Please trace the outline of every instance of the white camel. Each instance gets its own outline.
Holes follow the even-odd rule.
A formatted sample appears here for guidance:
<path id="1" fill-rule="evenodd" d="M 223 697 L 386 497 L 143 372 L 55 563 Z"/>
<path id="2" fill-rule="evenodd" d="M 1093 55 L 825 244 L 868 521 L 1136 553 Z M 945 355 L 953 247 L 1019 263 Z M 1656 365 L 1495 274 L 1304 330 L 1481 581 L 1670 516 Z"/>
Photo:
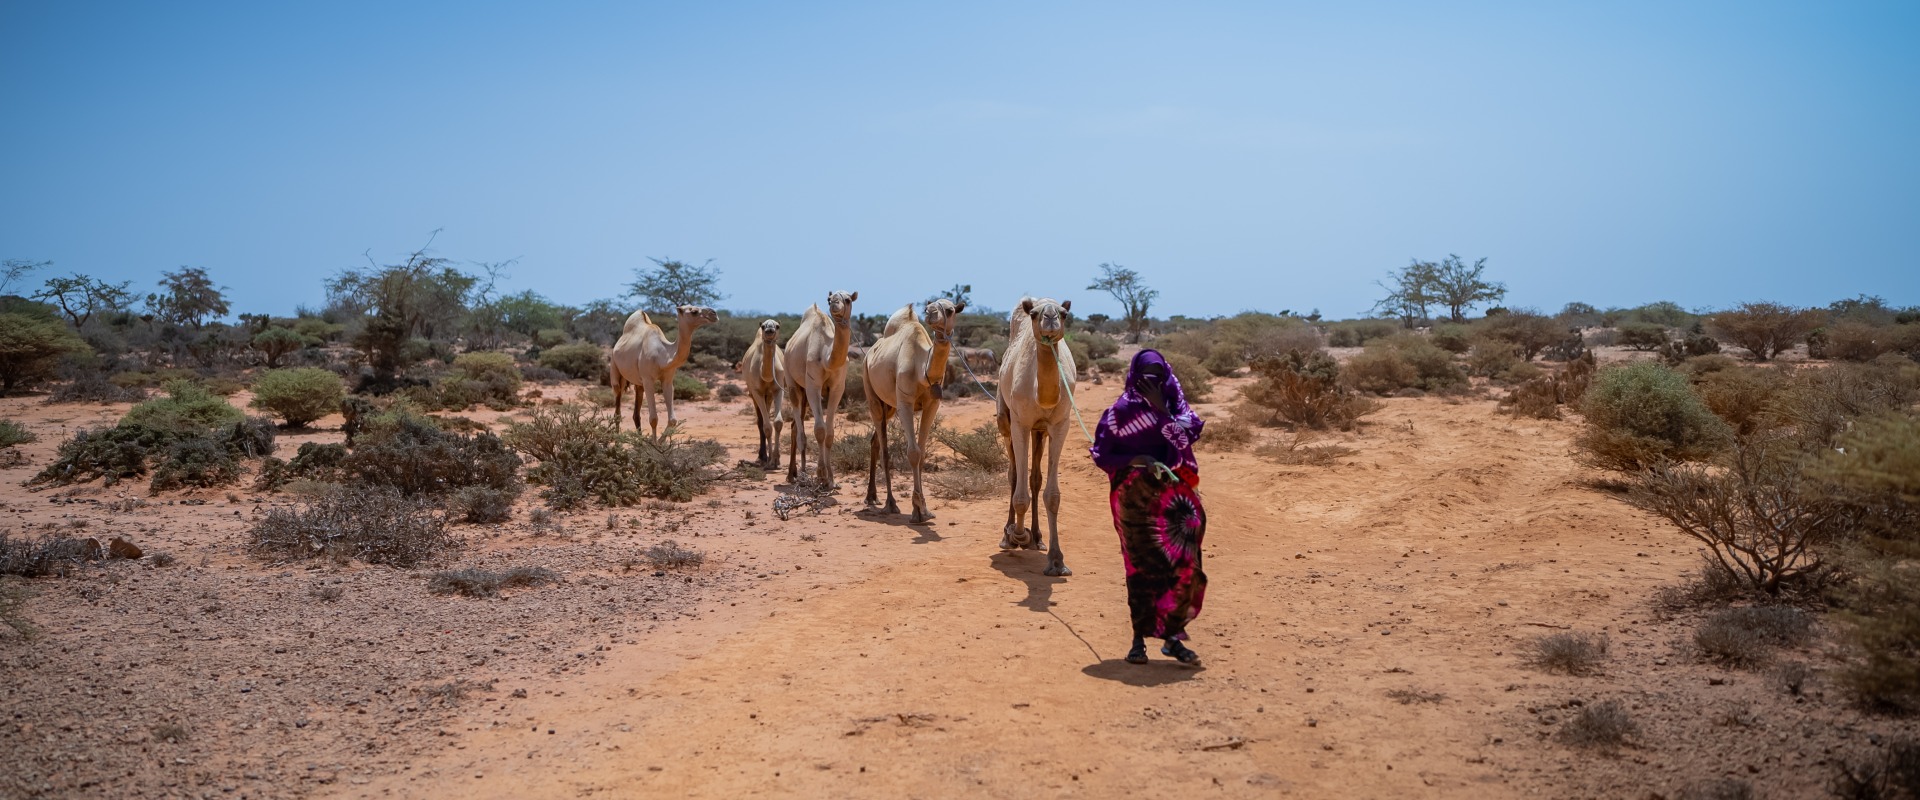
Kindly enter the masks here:
<path id="1" fill-rule="evenodd" d="M 693 330 L 717 321 L 714 309 L 684 304 L 677 309 L 678 326 L 677 341 L 668 343 L 663 332 L 643 310 L 634 312 L 627 320 L 610 356 L 610 379 L 614 394 L 614 422 L 618 429 L 621 399 L 628 384 L 637 387 L 632 416 L 635 430 L 640 430 L 640 402 L 644 397 L 651 436 L 659 436 L 658 414 L 655 399 L 656 391 L 664 395 L 669 428 L 678 422 L 674 409 L 673 383 L 676 372 L 689 358 Z"/>
<path id="2" fill-rule="evenodd" d="M 783 417 L 783 406 L 790 383 L 785 365 L 784 349 L 777 342 L 780 323 L 773 319 L 766 319 L 760 325 L 760 335 L 749 347 L 739 366 L 748 393 L 754 402 L 759 438 L 758 460 L 763 468 L 777 469 L 780 458 L 780 440 Z"/>
<path id="3" fill-rule="evenodd" d="M 910 522 L 918 525 L 934 518 L 927 508 L 922 486 L 926 445 L 932 437 L 955 324 L 965 306 L 944 298 L 928 302 L 924 311 L 925 324 L 915 321 L 911 304 L 892 315 L 881 338 L 870 347 L 863 363 L 865 397 L 873 420 L 874 434 L 871 441 L 866 504 L 877 505 L 876 476 L 883 472 L 886 489 L 885 512 L 899 513 L 892 489 L 890 460 L 887 456 L 888 419 L 900 415 L 914 484 Z"/>
<path id="4" fill-rule="evenodd" d="M 1073 572 L 1065 565 L 1058 534 L 1059 486 L 1059 461 L 1072 417 L 1071 402 L 1062 388 L 1070 393 L 1077 367 L 1069 350 L 1062 345 L 1071 303 L 1023 297 L 1010 319 L 1010 342 L 1000 365 L 996 420 L 1007 443 L 1011 466 L 1009 511 L 1000 547 L 1048 550 L 1047 576 L 1069 576 Z M 1042 543 L 1038 534 L 1041 500 L 1048 515 L 1048 542 Z M 1041 461 L 1044 447 L 1046 463 L 1044 492 L 1041 485 Z M 1023 527 L 1028 510 L 1033 512 L 1033 528 Z"/>
<path id="5" fill-rule="evenodd" d="M 851 308 L 859 293 L 837 292 L 828 293 L 828 312 L 822 312 L 817 304 L 810 306 L 786 346 L 785 355 L 789 383 L 788 402 L 793 419 L 791 428 L 792 448 L 789 459 L 789 482 L 796 481 L 806 458 L 806 442 L 801 429 L 806 416 L 811 413 L 813 438 L 818 447 L 816 472 L 818 483 L 824 488 L 837 488 L 832 471 L 831 452 L 834 418 L 844 391 L 851 337 Z"/>

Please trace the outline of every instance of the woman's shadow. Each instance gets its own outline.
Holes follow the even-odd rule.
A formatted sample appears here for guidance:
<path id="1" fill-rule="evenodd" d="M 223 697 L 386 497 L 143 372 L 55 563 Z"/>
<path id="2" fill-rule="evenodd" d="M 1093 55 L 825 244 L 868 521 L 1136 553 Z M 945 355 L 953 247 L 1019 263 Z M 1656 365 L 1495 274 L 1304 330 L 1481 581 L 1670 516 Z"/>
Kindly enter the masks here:
<path id="1" fill-rule="evenodd" d="M 1066 581 L 1065 577 L 1048 576 L 1044 574 L 1046 554 L 1042 552 L 1002 551 L 991 556 L 991 565 L 1004 576 L 1023 582 L 1028 594 L 1017 604 L 1031 611 L 1052 614 L 1051 598 L 1053 587 Z M 1205 667 L 1192 667 L 1167 659 L 1158 659 L 1145 665 L 1129 664 L 1119 657 L 1100 660 L 1083 668 L 1082 672 L 1090 677 L 1115 681 L 1134 686 L 1156 686 L 1192 680 Z M 1095 658 L 1101 658 L 1090 642 L 1086 645 Z M 1062 619 L 1061 624 L 1078 637 L 1077 633 Z"/>

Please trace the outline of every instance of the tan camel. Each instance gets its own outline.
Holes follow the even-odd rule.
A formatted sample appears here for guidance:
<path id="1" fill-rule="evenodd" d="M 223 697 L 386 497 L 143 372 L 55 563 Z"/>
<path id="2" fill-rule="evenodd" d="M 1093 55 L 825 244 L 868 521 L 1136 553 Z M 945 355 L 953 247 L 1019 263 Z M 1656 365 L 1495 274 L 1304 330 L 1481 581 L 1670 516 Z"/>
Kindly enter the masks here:
<path id="1" fill-rule="evenodd" d="M 875 477 L 884 470 L 887 513 L 899 513 L 892 489 L 890 459 L 886 457 L 889 419 L 900 415 L 914 484 L 910 522 L 917 525 L 931 520 L 922 487 L 926 443 L 931 440 L 946 371 L 954 326 L 965 306 L 943 298 L 929 302 L 924 309 L 924 325 L 914 320 L 911 304 L 892 315 L 881 338 L 869 348 L 864 364 L 864 391 L 875 431 L 871 441 L 866 505 L 877 505 Z"/>
<path id="2" fill-rule="evenodd" d="M 784 397 L 790 389 L 785 363 L 784 351 L 777 342 L 780 323 L 773 319 L 766 319 L 760 325 L 760 336 L 750 345 L 738 367 L 743 377 L 747 392 L 754 402 L 759 438 L 758 461 L 764 469 L 778 468 Z"/>
<path id="3" fill-rule="evenodd" d="M 1058 536 L 1059 462 L 1073 413 L 1069 396 L 1077 366 L 1063 342 L 1071 303 L 1045 299 L 1023 298 L 1010 318 L 1010 342 L 1000 366 L 997 423 L 1006 440 L 1011 464 L 1009 511 L 1000 548 L 1021 548 L 1049 550 L 1047 576 L 1067 576 L 1073 573 L 1065 564 Z M 1048 515 L 1049 542 L 1042 543 L 1038 534 L 1041 499 Z M 1045 487 L 1042 492 L 1041 458 L 1044 447 L 1046 459 Z M 1033 528 L 1023 527 L 1028 510 L 1033 512 Z"/>
<path id="4" fill-rule="evenodd" d="M 667 342 L 662 330 L 642 311 L 633 312 L 623 326 L 623 333 L 614 345 L 610 359 L 610 379 L 615 396 L 614 415 L 616 430 L 619 422 L 621 398 L 629 384 L 637 387 L 633 412 L 634 428 L 640 430 L 640 404 L 642 399 L 646 401 L 651 436 L 659 436 L 658 416 L 655 401 L 656 389 L 664 395 L 669 428 L 678 422 L 674 412 L 673 382 L 676 372 L 688 360 L 693 331 L 716 321 L 717 315 L 712 308 L 687 305 L 677 308 L 678 327 L 677 342 Z"/>
<path id="5" fill-rule="evenodd" d="M 812 414 L 813 437 L 818 447 L 816 458 L 818 483 L 825 488 L 837 488 L 833 475 L 831 455 L 834 418 L 844 391 L 851 337 L 851 309 L 858 296 L 857 292 L 829 292 L 828 311 L 823 313 L 817 304 L 810 306 L 786 346 L 784 354 L 789 382 L 788 403 L 793 420 L 791 428 L 792 448 L 789 459 L 789 482 L 796 481 L 806 458 L 806 442 L 801 430 L 806 415 Z"/>

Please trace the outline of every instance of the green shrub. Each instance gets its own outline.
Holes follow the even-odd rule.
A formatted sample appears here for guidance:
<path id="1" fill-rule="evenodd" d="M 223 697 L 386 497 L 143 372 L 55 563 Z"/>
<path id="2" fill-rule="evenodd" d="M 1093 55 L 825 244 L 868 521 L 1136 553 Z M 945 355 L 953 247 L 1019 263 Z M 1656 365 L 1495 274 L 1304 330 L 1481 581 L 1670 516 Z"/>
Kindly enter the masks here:
<path id="1" fill-rule="evenodd" d="M 1620 325 L 1616 330 L 1615 344 L 1640 351 L 1655 351 L 1667 344 L 1669 340 L 1667 329 L 1661 325 L 1644 322 L 1630 322 Z"/>
<path id="2" fill-rule="evenodd" d="M 540 365 L 557 370 L 577 379 L 603 381 L 608 367 L 608 356 L 599 346 L 584 342 L 555 345 L 542 351 L 538 360 Z"/>
<path id="3" fill-rule="evenodd" d="M 295 480 L 337 483 L 345 479 L 344 467 L 350 451 L 344 445 L 327 443 L 305 442 L 300 445 L 294 458 L 289 461 L 270 458 L 264 460 L 254 485 L 256 491 L 277 491 Z"/>
<path id="4" fill-rule="evenodd" d="M 518 490 L 505 490 L 482 486 L 467 486 L 453 492 L 445 503 L 448 518 L 470 523 L 487 524 L 505 522 L 511 519 L 513 505 L 519 494 Z"/>
<path id="5" fill-rule="evenodd" d="M 1394 335 L 1401 330 L 1399 324 L 1391 320 L 1353 320 L 1333 323 L 1328 326 L 1328 347 L 1362 347 L 1370 341 Z"/>
<path id="6" fill-rule="evenodd" d="M 1838 363 L 1819 369 L 1795 370 L 1785 386 L 1775 393 L 1766 411 L 1775 425 L 1791 430 L 1805 450 L 1814 451 L 1827 448 L 1857 419 L 1907 409 L 1920 399 L 1920 366 L 1901 356 L 1885 355 L 1867 364 Z"/>
<path id="7" fill-rule="evenodd" d="M 1186 398 L 1191 403 L 1205 402 L 1212 393 L 1212 389 L 1210 373 L 1193 357 L 1180 353 L 1162 353 L 1180 383 Z"/>
<path id="8" fill-rule="evenodd" d="M 1399 334 L 1370 342 L 1364 352 L 1351 358 L 1346 366 L 1346 374 L 1353 387 L 1362 391 L 1389 394 L 1405 388 L 1415 388 L 1430 392 L 1466 383 L 1465 374 L 1453 363 L 1451 354 L 1421 337 L 1410 334 Z"/>
<path id="9" fill-rule="evenodd" d="M 0 420 L 0 448 L 6 448 L 26 443 L 37 441 L 37 436 L 24 426 L 12 420 Z"/>
<path id="10" fill-rule="evenodd" d="M 935 427 L 934 438 L 952 450 L 968 464 L 979 469 L 996 472 L 1006 469 L 1008 465 L 1007 450 L 1000 437 L 997 427 L 991 423 L 984 423 L 972 431 L 965 433 L 942 427 Z"/>
<path id="11" fill-rule="evenodd" d="M 1119 344 L 1113 339 L 1105 335 L 1091 334 L 1083 337 L 1075 337 L 1085 339 L 1088 354 L 1093 361 L 1114 356 L 1119 352 Z"/>
<path id="12" fill-rule="evenodd" d="M 1706 326 L 1717 338 L 1747 350 L 1756 360 L 1765 361 L 1793 347 L 1825 322 L 1825 313 L 1821 310 L 1796 308 L 1778 303 L 1761 301 L 1744 303 L 1735 309 L 1714 314 L 1706 319 Z"/>
<path id="13" fill-rule="evenodd" d="M 556 509 L 578 508 L 591 501 L 607 506 L 629 506 L 649 497 L 686 501 L 703 492 L 717 476 L 710 468 L 725 457 L 725 448 L 712 440 L 691 440 L 674 434 L 657 440 L 636 433 L 615 431 L 613 422 L 579 406 L 567 405 L 538 409 L 527 422 L 511 424 L 504 437 L 511 447 L 538 463 L 527 471 L 527 481 L 544 487 L 542 497 Z"/>
<path id="14" fill-rule="evenodd" d="M 518 491 L 520 459 L 490 432 L 467 436 L 446 432 L 429 419 L 407 409 L 397 408 L 374 416 L 356 438 L 355 447 L 341 465 L 349 479 L 365 486 L 393 488 L 409 496 L 448 494 L 465 486 L 483 486 L 501 490 Z"/>
<path id="15" fill-rule="evenodd" d="M 275 327 L 256 334 L 251 341 L 251 346 L 266 356 L 266 365 L 270 368 L 278 367 L 282 358 L 291 353 L 304 348 L 316 342 L 291 329 Z"/>
<path id="16" fill-rule="evenodd" d="M 530 338 L 533 345 L 540 348 L 549 348 L 567 343 L 567 336 L 564 330 L 553 328 L 543 328 L 535 331 Z"/>
<path id="17" fill-rule="evenodd" d="M 167 490 L 192 487 L 204 488 L 225 485 L 237 479 L 240 465 L 224 447 L 207 437 L 193 437 L 172 443 L 153 471 L 149 491 L 156 493 Z"/>
<path id="18" fill-rule="evenodd" d="M 440 407 L 452 410 L 463 410 L 477 404 L 484 405 L 495 410 L 508 410 L 520 404 L 519 393 L 523 380 L 516 364 L 509 354 L 497 352 L 470 352 L 453 359 L 452 372 L 434 387 Z"/>
<path id="19" fill-rule="evenodd" d="M 9 312 L 0 314 L 0 395 L 11 393 L 14 389 L 35 384 L 52 377 L 62 358 L 92 353 L 91 348 L 60 321 L 40 318 L 26 314 Z"/>
<path id="20" fill-rule="evenodd" d="M 206 387 L 196 382 L 176 379 L 167 382 L 164 386 L 165 396 L 151 399 L 136 405 L 122 418 L 121 425 L 139 427 L 185 435 L 202 434 L 214 428 L 239 422 L 245 419 L 244 413 L 208 391 Z"/>
<path id="21" fill-rule="evenodd" d="M 337 561 L 353 559 L 405 569 L 423 564 L 460 548 L 460 541 L 449 534 L 444 521 L 428 502 L 385 487 L 336 488 L 301 509 L 274 508 L 250 530 L 248 549 L 257 556 L 278 561 L 290 561 L 324 556 Z"/>
<path id="22" fill-rule="evenodd" d="M 1443 323 L 1434 327 L 1430 333 L 1429 338 L 1436 346 L 1455 354 L 1465 354 L 1473 347 L 1474 330 L 1466 324 Z"/>
<path id="23" fill-rule="evenodd" d="M 1504 314 L 1490 315 L 1476 326 L 1476 334 L 1484 341 L 1503 343 L 1515 349 L 1524 360 L 1531 361 L 1543 350 L 1560 341 L 1567 336 L 1569 330 L 1552 319 L 1530 311 L 1515 310 Z"/>
<path id="24" fill-rule="evenodd" d="M 1707 373 L 1695 380 L 1694 388 L 1708 408 L 1731 426 L 1736 435 L 1746 436 L 1779 423 L 1778 417 L 1766 413 L 1773 398 L 1787 383 L 1786 375 L 1776 370 L 1751 367 L 1736 367 Z"/>
<path id="25" fill-rule="evenodd" d="M 1838 591 L 1846 637 L 1856 654 L 1839 676 L 1843 685 L 1866 706 L 1908 713 L 1920 712 L 1920 581 L 1914 580 L 1913 567 L 1920 555 L 1920 420 L 1908 413 L 1890 412 L 1859 420 L 1805 470 L 1824 498 L 1847 509 L 1851 544 L 1841 552 L 1845 571 L 1855 577 Z"/>
<path id="26" fill-rule="evenodd" d="M 1523 363 L 1516 349 L 1506 343 L 1483 341 L 1473 346 L 1466 360 L 1466 367 L 1469 374 L 1491 378 L 1499 376 L 1519 364 Z"/>
<path id="27" fill-rule="evenodd" d="M 1691 390 L 1685 377 L 1670 368 L 1649 361 L 1601 369 L 1580 404 L 1589 424 L 1575 441 L 1589 464 L 1606 469 L 1629 471 L 1644 469 L 1670 461 L 1704 460 L 1724 448 L 1732 432 Z"/>
<path id="28" fill-rule="evenodd" d="M 345 386 L 337 375 L 328 370 L 316 368 L 270 370 L 256 380 L 253 389 L 255 397 L 250 405 L 280 417 L 292 428 L 300 428 L 315 420 L 336 412 L 345 396 Z"/>
<path id="29" fill-rule="evenodd" d="M 676 401 L 698 401 L 708 399 L 711 395 L 711 388 L 703 381 L 685 372 L 676 372 L 673 384 L 673 394 Z"/>
<path id="30" fill-rule="evenodd" d="M 1277 357 L 1261 357 L 1251 366 L 1258 381 L 1242 389 L 1241 396 L 1254 408 L 1261 409 L 1266 424 L 1281 422 L 1312 428 L 1338 427 L 1344 430 L 1352 428 L 1359 418 L 1379 410 L 1379 403 L 1348 390 L 1341 380 L 1341 371 L 1337 361 L 1324 351 L 1305 352 L 1296 350 Z M 1212 437 L 1215 428 L 1209 427 L 1206 434 Z"/>

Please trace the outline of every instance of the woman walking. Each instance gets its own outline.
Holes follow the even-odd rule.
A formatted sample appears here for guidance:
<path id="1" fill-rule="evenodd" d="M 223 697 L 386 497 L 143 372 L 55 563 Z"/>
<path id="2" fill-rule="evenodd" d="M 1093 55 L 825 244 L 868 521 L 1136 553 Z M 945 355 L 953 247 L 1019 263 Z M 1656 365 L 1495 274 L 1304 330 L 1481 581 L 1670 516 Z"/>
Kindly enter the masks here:
<path id="1" fill-rule="evenodd" d="M 1200 612 L 1207 582 L 1201 567 L 1201 545 L 1207 521 L 1198 491 L 1199 476 L 1192 448 L 1204 424 L 1188 405 L 1178 381 L 1162 354 L 1148 348 L 1133 356 L 1122 394 L 1100 419 L 1091 453 L 1095 462 L 1110 478 L 1110 505 L 1121 542 L 1134 638 L 1126 661 L 1137 664 L 1147 663 L 1146 637 L 1164 639 L 1161 652 L 1185 664 L 1198 665 L 1199 655 L 1183 645 L 1187 624 Z"/>

